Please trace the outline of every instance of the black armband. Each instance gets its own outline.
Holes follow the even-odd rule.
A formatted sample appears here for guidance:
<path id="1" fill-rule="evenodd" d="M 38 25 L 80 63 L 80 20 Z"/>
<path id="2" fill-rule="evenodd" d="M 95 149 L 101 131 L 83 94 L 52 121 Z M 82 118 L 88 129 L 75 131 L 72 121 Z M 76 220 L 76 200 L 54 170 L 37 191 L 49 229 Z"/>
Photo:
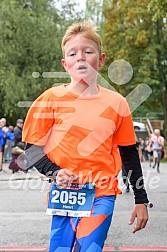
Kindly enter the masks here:
<path id="1" fill-rule="evenodd" d="M 146 203 L 150 202 L 148 200 L 146 191 L 144 187 L 144 183 L 142 171 L 138 153 L 136 146 L 137 145 L 130 145 L 128 146 L 118 146 L 119 148 L 122 161 L 124 167 L 126 171 L 128 179 L 129 179 L 131 185 L 134 192 L 135 200 L 135 204 L 139 204 Z"/>
<path id="2" fill-rule="evenodd" d="M 31 165 L 32 165 L 41 173 L 45 175 L 54 179 L 56 178 L 57 173 L 61 168 L 50 160 L 44 152 L 43 150 L 43 146 L 39 146 L 27 143 L 25 149 L 25 153 L 26 157 Z"/>

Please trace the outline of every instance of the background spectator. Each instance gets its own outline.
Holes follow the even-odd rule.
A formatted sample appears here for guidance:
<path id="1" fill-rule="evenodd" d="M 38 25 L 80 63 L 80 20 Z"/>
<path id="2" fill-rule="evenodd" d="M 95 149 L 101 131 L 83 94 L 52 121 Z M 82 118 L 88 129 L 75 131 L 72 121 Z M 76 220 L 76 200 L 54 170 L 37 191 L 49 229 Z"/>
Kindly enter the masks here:
<path id="1" fill-rule="evenodd" d="M 2 163 L 3 157 L 3 150 L 5 139 L 5 131 L 3 129 L 3 122 L 0 118 L 0 172 L 4 171 L 2 169 L 2 164 L 3 162 Z"/>
<path id="2" fill-rule="evenodd" d="M 14 138 L 15 136 L 14 146 L 17 146 L 19 142 L 22 142 L 22 133 L 23 123 L 24 123 L 23 119 L 18 119 L 16 123 L 16 125 L 14 129 Z"/>
<path id="3" fill-rule="evenodd" d="M 6 141 L 5 145 L 3 158 L 3 162 L 7 162 L 11 161 L 12 157 L 12 148 L 14 144 L 14 140 L 15 138 L 13 133 L 14 127 L 11 125 L 9 125 L 8 130 L 6 132 Z"/>

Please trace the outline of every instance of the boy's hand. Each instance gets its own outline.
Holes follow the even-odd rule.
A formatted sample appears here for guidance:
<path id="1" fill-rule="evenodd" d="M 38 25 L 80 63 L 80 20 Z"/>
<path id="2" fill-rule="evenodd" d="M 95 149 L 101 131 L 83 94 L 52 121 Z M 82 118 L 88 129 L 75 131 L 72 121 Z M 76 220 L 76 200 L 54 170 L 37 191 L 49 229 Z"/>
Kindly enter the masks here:
<path id="1" fill-rule="evenodd" d="M 135 219 L 136 218 L 137 218 L 137 222 L 132 232 L 135 233 L 135 232 L 140 230 L 144 228 L 145 228 L 146 225 L 148 220 L 148 211 L 147 207 L 143 204 L 136 204 L 132 212 L 131 218 L 129 222 L 129 225 L 132 225 L 134 223 Z"/>
<path id="2" fill-rule="evenodd" d="M 63 168 L 64 169 L 59 170 L 56 177 L 56 183 L 60 188 L 64 188 L 70 186 L 73 181 L 77 181 L 79 178 L 79 177 L 67 169 Z"/>

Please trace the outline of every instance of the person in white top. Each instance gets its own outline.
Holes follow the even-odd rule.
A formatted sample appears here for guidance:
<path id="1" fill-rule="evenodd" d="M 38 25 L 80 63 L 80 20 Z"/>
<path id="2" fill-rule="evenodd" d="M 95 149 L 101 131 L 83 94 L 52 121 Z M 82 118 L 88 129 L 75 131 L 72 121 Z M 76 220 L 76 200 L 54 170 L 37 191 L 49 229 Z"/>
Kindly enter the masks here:
<path id="1" fill-rule="evenodd" d="M 160 130 L 159 129 L 155 129 L 154 131 L 154 135 L 153 135 L 149 144 L 149 147 L 152 148 L 153 152 L 154 159 L 154 163 L 152 168 L 155 168 L 157 165 L 157 171 L 159 174 L 160 170 L 159 169 L 161 157 L 162 157 L 162 151 L 164 147 L 164 136 L 163 138 L 160 134 Z"/>

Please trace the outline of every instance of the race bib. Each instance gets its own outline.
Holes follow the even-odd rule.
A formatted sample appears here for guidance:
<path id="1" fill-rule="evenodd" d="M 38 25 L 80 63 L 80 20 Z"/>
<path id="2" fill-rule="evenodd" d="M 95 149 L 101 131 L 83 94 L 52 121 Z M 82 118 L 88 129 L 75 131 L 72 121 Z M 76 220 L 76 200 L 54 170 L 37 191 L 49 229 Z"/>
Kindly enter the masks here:
<path id="1" fill-rule="evenodd" d="M 91 213 L 92 208 L 95 196 L 95 187 L 92 183 L 84 184 L 72 184 L 70 187 L 66 188 L 60 188 L 54 183 L 52 183 L 51 186 L 49 196 L 48 207 L 46 213 L 50 215 L 68 216 L 73 217 L 89 217 Z"/>

